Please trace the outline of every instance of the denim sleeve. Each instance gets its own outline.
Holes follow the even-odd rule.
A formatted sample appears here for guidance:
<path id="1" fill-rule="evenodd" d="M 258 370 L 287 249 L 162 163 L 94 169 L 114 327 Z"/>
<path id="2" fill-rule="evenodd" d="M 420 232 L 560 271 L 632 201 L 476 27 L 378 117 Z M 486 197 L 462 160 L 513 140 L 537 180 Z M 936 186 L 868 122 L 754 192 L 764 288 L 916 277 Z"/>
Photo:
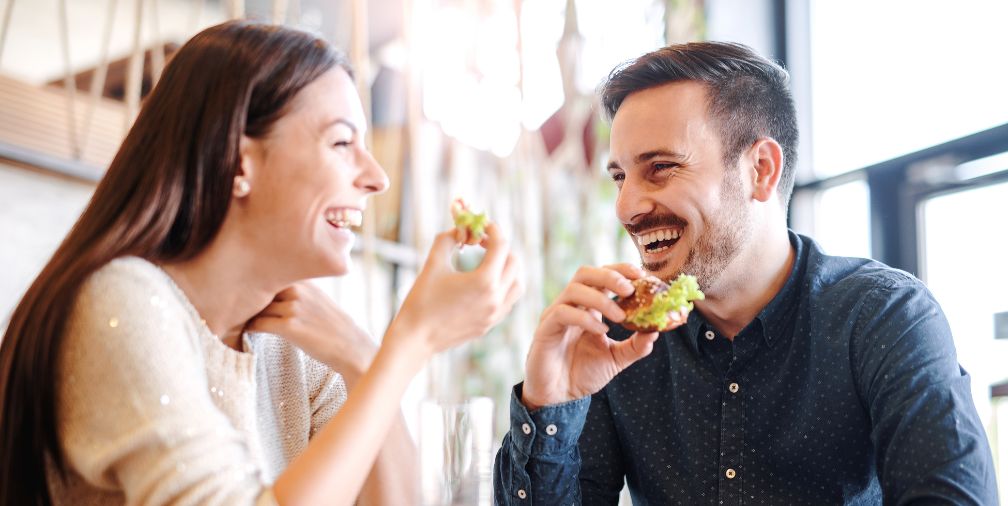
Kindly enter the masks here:
<path id="1" fill-rule="evenodd" d="M 581 460 L 577 444 L 584 425 L 590 402 L 590 396 L 560 404 L 542 407 L 530 413 L 520 401 L 522 384 L 518 383 L 512 391 L 510 410 L 511 426 L 496 457 L 494 465 L 494 488 L 495 504 L 503 506 L 518 505 L 581 505 L 581 499 L 578 478 Z"/>
<path id="2" fill-rule="evenodd" d="M 950 328 L 937 302 L 923 284 L 909 276 L 873 288 L 866 292 L 852 338 L 852 359 L 858 386 L 872 421 L 871 437 L 875 447 L 877 470 L 886 504 L 900 505 L 915 504 L 997 505 L 998 501 L 991 451 L 971 396 L 969 376 L 958 364 Z"/>

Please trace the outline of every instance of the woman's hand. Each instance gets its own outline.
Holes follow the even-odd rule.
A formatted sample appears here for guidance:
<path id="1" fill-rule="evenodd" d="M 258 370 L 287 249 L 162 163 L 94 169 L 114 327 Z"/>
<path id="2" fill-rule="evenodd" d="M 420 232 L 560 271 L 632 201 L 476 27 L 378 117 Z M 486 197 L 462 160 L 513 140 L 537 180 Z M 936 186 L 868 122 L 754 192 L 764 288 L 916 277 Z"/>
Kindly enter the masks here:
<path id="1" fill-rule="evenodd" d="M 353 321 L 349 315 L 338 307 L 332 299 L 318 287 L 309 281 L 302 281 L 278 293 L 272 303 L 249 322 L 246 329 L 277 334 L 342 375 L 348 384 L 353 383 L 370 365 L 377 351 L 377 345 L 371 337 Z"/>
<path id="2" fill-rule="evenodd" d="M 487 249 L 480 266 L 469 272 L 458 272 L 451 267 L 451 253 L 460 240 L 454 229 L 437 235 L 423 267 L 386 335 L 386 340 L 398 341 L 418 351 L 424 360 L 433 354 L 485 334 L 507 314 L 523 291 L 520 269 L 516 258 L 508 249 L 508 245 L 495 224 L 491 223 L 486 227 L 486 236 L 480 244 Z"/>

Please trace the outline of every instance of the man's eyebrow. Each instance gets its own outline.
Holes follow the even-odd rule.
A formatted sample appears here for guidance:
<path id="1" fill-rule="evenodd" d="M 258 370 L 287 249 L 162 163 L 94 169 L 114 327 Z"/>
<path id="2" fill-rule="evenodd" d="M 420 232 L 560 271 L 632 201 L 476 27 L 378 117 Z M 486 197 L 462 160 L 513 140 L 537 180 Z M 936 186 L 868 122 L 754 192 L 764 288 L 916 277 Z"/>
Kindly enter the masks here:
<path id="1" fill-rule="evenodd" d="M 655 158 L 664 157 L 674 158 L 681 161 L 687 158 L 684 154 L 674 151 L 663 149 L 657 149 L 638 154 L 633 161 L 637 164 L 643 163 Z M 611 160 L 607 165 L 607 170 L 609 171 L 620 168 L 619 164 L 614 160 Z"/>
<path id="2" fill-rule="evenodd" d="M 660 157 L 665 157 L 674 158 L 680 160 L 684 160 L 687 158 L 684 154 L 674 151 L 663 149 L 658 149 L 639 154 L 635 158 L 635 163 L 643 163 L 652 159 Z"/>

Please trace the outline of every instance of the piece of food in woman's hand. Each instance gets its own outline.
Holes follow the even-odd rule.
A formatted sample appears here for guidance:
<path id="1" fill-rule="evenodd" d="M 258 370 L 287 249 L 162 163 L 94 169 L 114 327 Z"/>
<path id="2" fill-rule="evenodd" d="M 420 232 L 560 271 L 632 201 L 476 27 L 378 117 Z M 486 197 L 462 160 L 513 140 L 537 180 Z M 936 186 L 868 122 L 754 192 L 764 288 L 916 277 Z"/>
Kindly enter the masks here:
<path id="1" fill-rule="evenodd" d="M 683 312 L 687 313 L 693 309 L 693 300 L 704 300 L 704 293 L 700 291 L 696 278 L 691 275 L 681 274 L 676 280 L 668 284 L 654 276 L 648 276 L 632 281 L 635 289 L 634 294 L 616 299 L 617 304 L 623 309 L 627 316 L 622 325 L 628 329 L 640 332 L 658 332 L 666 330 L 679 320 L 671 315 Z"/>
<path id="2" fill-rule="evenodd" d="M 480 243 L 484 238 L 486 234 L 485 229 L 489 221 L 485 213 L 474 213 L 461 198 L 456 198 L 452 203 L 451 208 L 451 212 L 454 223 L 456 227 L 461 233 L 463 238 L 462 243 L 468 245 L 475 245 Z"/>

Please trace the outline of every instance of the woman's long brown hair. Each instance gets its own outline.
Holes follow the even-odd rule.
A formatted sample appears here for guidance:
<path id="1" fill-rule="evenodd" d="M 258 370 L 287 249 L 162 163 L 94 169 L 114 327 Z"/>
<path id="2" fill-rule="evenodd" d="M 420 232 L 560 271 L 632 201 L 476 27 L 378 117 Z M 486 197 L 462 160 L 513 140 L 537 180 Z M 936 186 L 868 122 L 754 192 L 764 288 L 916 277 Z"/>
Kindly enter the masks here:
<path id="1" fill-rule="evenodd" d="M 239 161 L 238 145 L 242 134 L 257 138 L 266 134 L 299 90 L 336 65 L 350 72 L 346 59 L 327 43 L 310 34 L 287 28 L 234 20 L 202 31 L 181 47 L 164 70 L 162 78 L 150 95 L 82 215 L 15 308 L 0 348 L 0 505 L 51 505 L 46 478 L 46 459 L 65 478 L 67 469 L 57 434 L 55 368 L 66 323 L 82 283 L 96 270 L 117 257 L 133 254 L 157 263 L 190 259 L 206 247 L 217 233 L 226 214 Z"/>

